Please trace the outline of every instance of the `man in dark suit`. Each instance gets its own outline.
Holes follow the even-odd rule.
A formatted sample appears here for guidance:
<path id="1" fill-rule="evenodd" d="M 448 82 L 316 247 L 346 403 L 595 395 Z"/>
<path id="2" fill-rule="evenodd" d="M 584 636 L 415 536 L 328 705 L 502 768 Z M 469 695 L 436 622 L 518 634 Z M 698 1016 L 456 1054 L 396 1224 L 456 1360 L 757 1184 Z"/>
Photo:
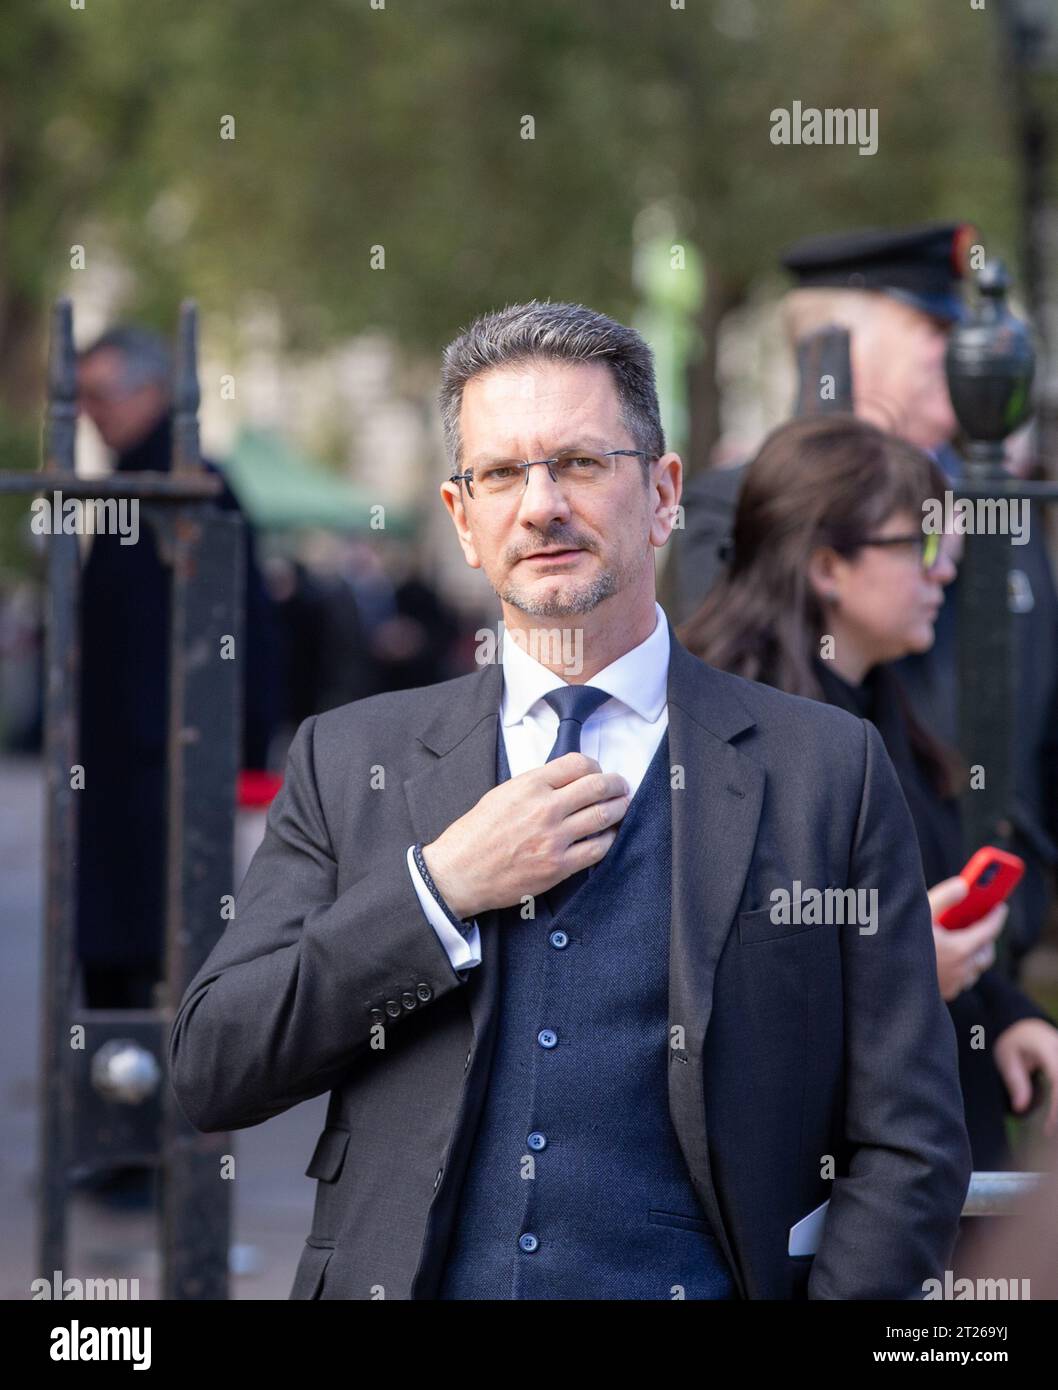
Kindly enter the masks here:
<path id="1" fill-rule="evenodd" d="M 781 263 L 796 279 L 782 306 L 791 347 L 813 331 L 832 324 L 849 330 L 854 410 L 858 415 L 932 453 L 953 482 L 963 475 L 962 460 L 950 444 L 958 429 L 943 367 L 949 331 L 965 312 L 961 292 L 969 247 L 979 239 L 969 223 L 932 223 L 914 227 L 856 231 L 804 239 L 788 248 Z M 1018 962 L 1039 940 L 1058 854 L 1058 602 L 1040 509 L 1026 544 L 1011 549 L 1010 596 L 1014 658 L 1017 663 L 1015 797 L 1010 812 L 1017 851 L 1027 860 L 1027 874 L 1012 898 L 1006 933 L 1013 962 Z M 690 481 L 684 495 L 685 527 L 674 532 L 667 582 L 677 626 L 694 613 L 722 572 L 746 464 L 732 469 L 710 469 Z M 896 666 L 919 720 L 953 747 L 959 734 L 957 641 L 958 579 L 948 587 L 931 651 L 906 658 Z"/>
<path id="2" fill-rule="evenodd" d="M 207 1132 L 247 1127 L 330 1090 L 327 1121 L 305 1172 L 318 1180 L 314 1218 L 290 1296 L 297 1299 L 544 1299 L 919 1298 L 948 1263 L 970 1174 L 952 1027 L 938 990 L 929 914 L 911 819 L 876 729 L 853 715 L 709 669 L 680 644 L 655 598 L 654 549 L 666 543 L 681 490 L 681 460 L 664 447 L 650 350 L 636 332 L 579 305 L 529 303 L 480 318 L 446 350 L 440 400 L 453 476 L 440 487 L 468 564 L 483 571 L 504 608 L 502 661 L 439 685 L 372 697 L 304 721 L 291 745 L 285 782 L 224 934 L 183 997 L 169 1039 L 170 1080 L 191 1124 Z M 831 909 L 801 912 L 804 893 L 830 894 Z"/>

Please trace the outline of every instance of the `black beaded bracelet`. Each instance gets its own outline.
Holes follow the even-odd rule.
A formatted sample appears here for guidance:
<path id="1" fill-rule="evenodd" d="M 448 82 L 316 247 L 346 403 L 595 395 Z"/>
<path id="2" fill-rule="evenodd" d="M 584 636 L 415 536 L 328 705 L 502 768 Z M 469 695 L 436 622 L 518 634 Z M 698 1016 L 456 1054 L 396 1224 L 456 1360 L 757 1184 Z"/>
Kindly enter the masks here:
<path id="1" fill-rule="evenodd" d="M 427 866 L 422 852 L 423 846 L 421 842 L 414 844 L 413 853 L 417 868 L 431 894 L 445 913 L 447 918 L 464 937 L 472 924 L 470 920 L 465 921 L 457 918 L 439 891 L 434 882 Z"/>

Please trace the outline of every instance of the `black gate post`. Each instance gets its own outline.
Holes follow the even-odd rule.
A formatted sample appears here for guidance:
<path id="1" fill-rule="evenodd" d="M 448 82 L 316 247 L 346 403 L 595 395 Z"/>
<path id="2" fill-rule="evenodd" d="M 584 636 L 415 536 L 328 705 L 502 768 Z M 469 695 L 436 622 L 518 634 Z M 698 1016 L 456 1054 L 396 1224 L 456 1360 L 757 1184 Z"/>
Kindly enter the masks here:
<path id="1" fill-rule="evenodd" d="M 78 759 L 80 646 L 78 627 L 80 572 L 77 535 L 59 533 L 48 536 L 44 679 L 45 863 L 44 995 L 42 1013 L 41 1196 L 37 1276 L 51 1280 L 53 1271 L 63 1269 L 66 1240 L 66 1188 L 74 1147 L 73 1073 L 69 1064 L 71 1048 L 71 1007 L 74 985 L 76 902 L 74 881 L 79 811 L 71 777 Z M 44 466 L 61 490 L 75 477 L 76 375 L 70 299 L 61 298 L 53 308 L 49 354 L 48 399 L 44 443 Z"/>
<path id="2" fill-rule="evenodd" d="M 796 345 L 797 393 L 793 414 L 798 418 L 837 412 L 853 412 L 853 398 L 849 330 L 837 325 L 828 325 L 807 335 Z M 824 381 L 832 388 L 824 391 Z"/>
<path id="3" fill-rule="evenodd" d="M 169 872 L 167 902 L 166 1010 L 170 1026 L 184 992 L 212 949 L 222 926 L 222 898 L 232 893 L 235 800 L 240 732 L 237 671 L 241 669 L 244 635 L 237 627 L 244 585 L 241 516 L 198 503 L 180 507 L 166 536 L 172 558 L 169 741 Z M 228 1134 L 201 1134 L 190 1125 L 167 1086 L 164 1100 L 163 1143 L 167 1158 L 163 1194 L 164 1299 L 222 1299 L 228 1296 L 231 1172 L 226 1177 L 221 1166 L 231 1147 Z M 182 305 L 174 391 L 174 476 L 195 475 L 200 469 L 197 419 L 196 312 L 192 304 Z M 222 643 L 235 643 L 231 659 L 224 658 Z"/>
<path id="4" fill-rule="evenodd" d="M 979 533 L 967 534 L 960 570 L 958 625 L 959 728 L 961 749 L 968 763 L 984 773 L 983 785 L 971 786 L 964 800 L 964 825 L 967 851 L 989 843 L 1008 845 L 1013 831 L 1010 819 L 1013 791 L 1013 654 L 1008 594 L 1011 535 Z M 1002 261 L 990 261 L 977 279 L 981 302 L 969 320 L 954 329 L 947 351 L 947 374 L 954 411 L 968 438 L 966 485 L 952 489 L 972 502 L 982 498 L 1017 498 L 1026 489 L 1004 471 L 1004 440 L 1028 418 L 1035 354 L 1027 328 L 1008 313 L 1005 298 L 1009 283 Z"/>
<path id="5" fill-rule="evenodd" d="M 164 1078 L 167 1039 L 179 999 L 222 929 L 221 899 L 233 889 L 233 841 L 240 719 L 238 670 L 245 657 L 238 616 L 242 610 L 242 516 L 208 505 L 224 484 L 201 468 L 197 434 L 196 313 L 192 303 L 182 306 L 174 396 L 176 446 L 173 472 L 127 472 L 85 479 L 75 473 L 76 375 L 71 302 L 62 298 L 53 310 L 43 468 L 39 473 L 0 472 L 0 494 L 62 493 L 64 498 L 141 499 L 163 560 L 172 567 L 168 769 L 169 823 L 165 1000 L 145 1009 L 88 1009 L 76 1001 L 76 884 L 78 813 L 74 777 L 80 754 L 80 562 L 78 536 L 59 529 L 48 534 L 45 688 L 46 865 L 42 1015 L 41 1137 L 37 1275 L 49 1279 L 65 1268 L 68 1186 L 75 1161 L 89 1168 L 133 1162 L 162 1168 L 164 1295 L 171 1298 L 226 1298 L 230 1203 L 217 1158 L 228 1146 L 227 1135 L 200 1135 L 189 1126 Z"/>

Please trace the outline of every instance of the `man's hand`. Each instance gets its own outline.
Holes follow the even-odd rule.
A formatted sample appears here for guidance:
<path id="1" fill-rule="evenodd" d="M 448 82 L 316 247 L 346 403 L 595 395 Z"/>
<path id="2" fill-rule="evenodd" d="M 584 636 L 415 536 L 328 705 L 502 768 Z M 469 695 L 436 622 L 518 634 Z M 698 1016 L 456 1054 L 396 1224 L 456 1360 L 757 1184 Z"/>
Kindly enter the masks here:
<path id="1" fill-rule="evenodd" d="M 456 916 L 466 920 L 488 909 L 509 907 L 528 895 L 535 897 L 576 872 L 600 862 L 617 836 L 616 828 L 630 805 L 629 784 L 620 774 L 603 774 L 598 762 L 582 753 L 573 752 L 510 779 L 487 792 L 470 811 L 451 824 L 435 841 L 423 847 L 423 856 L 438 889 Z"/>

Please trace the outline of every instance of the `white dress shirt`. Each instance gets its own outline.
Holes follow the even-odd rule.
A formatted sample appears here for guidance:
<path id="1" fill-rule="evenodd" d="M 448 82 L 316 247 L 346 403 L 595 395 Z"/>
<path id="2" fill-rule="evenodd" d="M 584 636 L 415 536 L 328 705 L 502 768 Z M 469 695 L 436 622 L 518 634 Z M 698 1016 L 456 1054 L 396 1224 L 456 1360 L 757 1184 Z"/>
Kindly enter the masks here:
<path id="1" fill-rule="evenodd" d="M 650 636 L 595 675 L 586 683 L 611 694 L 582 725 L 581 751 L 598 762 L 603 771 L 623 775 L 634 797 L 668 725 L 667 684 L 670 643 L 666 615 L 656 601 L 656 625 Z M 542 697 L 567 683 L 511 640 L 502 641 L 503 692 L 500 719 L 511 778 L 544 764 L 558 735 L 559 715 Z M 480 936 L 476 919 L 469 927 L 465 938 L 450 922 L 424 882 L 414 862 L 412 845 L 407 852 L 408 868 L 425 915 L 437 933 L 456 971 L 480 964 Z"/>

